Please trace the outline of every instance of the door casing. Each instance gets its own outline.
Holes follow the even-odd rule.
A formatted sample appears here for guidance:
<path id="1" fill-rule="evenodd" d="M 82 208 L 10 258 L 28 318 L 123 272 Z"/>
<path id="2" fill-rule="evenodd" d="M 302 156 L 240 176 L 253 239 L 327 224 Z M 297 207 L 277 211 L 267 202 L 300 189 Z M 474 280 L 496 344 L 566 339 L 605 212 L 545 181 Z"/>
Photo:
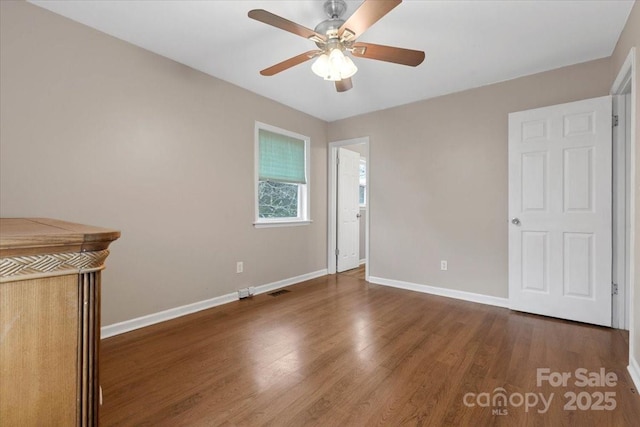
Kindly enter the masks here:
<path id="1" fill-rule="evenodd" d="M 635 198 L 636 166 L 635 162 L 637 109 L 636 98 L 637 84 L 635 80 L 636 70 L 636 50 L 634 46 L 629 52 L 611 88 L 610 93 L 613 97 L 613 114 L 618 115 L 619 125 L 613 128 L 614 161 L 613 165 L 614 179 L 614 200 L 613 223 L 614 247 L 613 272 L 614 279 L 623 278 L 618 289 L 618 294 L 612 296 L 612 327 L 629 330 L 633 327 L 633 313 L 632 304 L 634 296 L 634 286 Z M 634 348 L 634 335 L 632 330 L 630 336 L 630 348 Z"/>

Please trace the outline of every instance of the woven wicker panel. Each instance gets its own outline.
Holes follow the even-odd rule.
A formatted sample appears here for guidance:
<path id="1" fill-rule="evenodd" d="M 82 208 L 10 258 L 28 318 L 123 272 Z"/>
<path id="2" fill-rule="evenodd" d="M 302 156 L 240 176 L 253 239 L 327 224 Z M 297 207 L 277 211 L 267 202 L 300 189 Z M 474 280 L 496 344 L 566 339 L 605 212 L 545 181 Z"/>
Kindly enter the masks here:
<path id="1" fill-rule="evenodd" d="M 108 249 L 103 251 L 72 253 L 46 254 L 42 255 L 22 256 L 6 258 L 0 258 L 0 278 L 47 273 L 58 273 L 66 271 L 70 273 L 76 273 L 82 270 L 93 269 L 101 267 L 109 253 Z"/>

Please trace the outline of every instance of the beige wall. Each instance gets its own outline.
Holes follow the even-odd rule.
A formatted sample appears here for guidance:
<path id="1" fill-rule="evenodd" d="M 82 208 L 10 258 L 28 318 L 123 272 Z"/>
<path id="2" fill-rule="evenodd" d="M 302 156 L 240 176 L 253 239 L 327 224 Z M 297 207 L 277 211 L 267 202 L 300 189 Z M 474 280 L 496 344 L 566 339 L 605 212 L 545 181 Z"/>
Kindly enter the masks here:
<path id="1" fill-rule="evenodd" d="M 640 171 L 640 118 L 636 117 L 636 127 L 635 132 L 636 144 L 635 159 L 636 167 L 635 190 L 635 228 L 636 232 L 635 239 L 635 273 L 634 300 L 631 308 L 633 324 L 630 331 L 634 337 L 635 348 L 631 350 L 636 362 L 640 362 Z M 636 2 L 629 17 L 612 56 L 612 61 L 611 82 L 614 81 L 629 52 L 632 47 L 636 47 L 636 74 L 635 78 L 636 90 L 636 116 L 640 107 L 640 61 L 640 4 Z"/>
<path id="2" fill-rule="evenodd" d="M 0 31 L 0 216 L 52 217 L 120 229 L 123 237 L 113 245 L 103 283 L 103 321 L 106 325 L 232 292 L 241 287 L 264 284 L 326 268 L 326 123 L 29 4 L 2 1 Z M 254 211 L 253 160 L 255 119 L 311 137 L 311 215 L 314 222 L 311 226 L 259 229 L 252 227 Z M 244 274 L 235 274 L 236 261 L 244 261 Z"/>
<path id="3" fill-rule="evenodd" d="M 369 268 L 372 276 L 502 297 L 508 297 L 507 216 L 507 114 L 511 112 L 606 95 L 610 85 L 610 60 L 602 59 L 450 95 L 330 123 L 328 136 L 330 141 L 366 136 L 370 137 L 370 247 Z M 439 260 L 448 260 L 449 271 L 439 271 Z"/>

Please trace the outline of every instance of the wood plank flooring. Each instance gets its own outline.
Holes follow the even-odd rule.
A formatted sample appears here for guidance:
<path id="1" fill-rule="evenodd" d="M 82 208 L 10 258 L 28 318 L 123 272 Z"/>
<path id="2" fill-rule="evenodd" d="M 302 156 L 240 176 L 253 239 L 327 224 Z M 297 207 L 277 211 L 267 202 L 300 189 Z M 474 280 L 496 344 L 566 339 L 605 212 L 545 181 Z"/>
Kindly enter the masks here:
<path id="1" fill-rule="evenodd" d="M 339 275 L 352 277 L 364 280 L 366 276 L 365 275 L 365 265 L 363 264 L 356 268 L 340 273 L 341 274 Z"/>
<path id="2" fill-rule="evenodd" d="M 345 274 L 321 277 L 286 289 L 292 291 L 276 297 L 263 294 L 104 340 L 101 349 L 101 378 L 104 400 L 100 416 L 102 426 L 305 426 L 310 425 L 333 426 L 417 425 L 430 426 L 638 426 L 640 422 L 640 400 L 626 371 L 628 346 L 627 332 L 513 312 L 504 309 L 375 285 Z M 575 369 L 614 372 L 618 379 L 614 387 L 576 387 Z M 548 368 L 552 372 L 571 372 L 567 386 L 536 385 L 536 368 Z M 596 403 L 605 392 L 613 393 L 614 410 L 588 410 L 586 405 Z M 568 393 L 584 393 L 577 402 L 585 409 L 564 410 Z M 479 406 L 499 395 L 503 388 L 507 406 Z M 533 393 L 546 399 L 554 394 L 546 412 L 542 403 L 533 406 Z M 532 405 L 527 410 L 519 398 L 528 399 Z"/>

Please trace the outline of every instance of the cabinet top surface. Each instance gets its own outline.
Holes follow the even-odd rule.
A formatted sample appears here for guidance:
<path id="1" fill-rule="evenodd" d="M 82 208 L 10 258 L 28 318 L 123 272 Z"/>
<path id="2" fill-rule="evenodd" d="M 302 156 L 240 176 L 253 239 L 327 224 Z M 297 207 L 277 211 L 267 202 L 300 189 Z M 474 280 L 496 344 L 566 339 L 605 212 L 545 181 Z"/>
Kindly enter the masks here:
<path id="1" fill-rule="evenodd" d="M 105 228 L 85 225 L 45 218 L 0 218 L 0 256 L 26 255 L 52 252 L 69 252 L 92 251 L 106 249 L 110 243 L 120 237 L 120 231 Z"/>

